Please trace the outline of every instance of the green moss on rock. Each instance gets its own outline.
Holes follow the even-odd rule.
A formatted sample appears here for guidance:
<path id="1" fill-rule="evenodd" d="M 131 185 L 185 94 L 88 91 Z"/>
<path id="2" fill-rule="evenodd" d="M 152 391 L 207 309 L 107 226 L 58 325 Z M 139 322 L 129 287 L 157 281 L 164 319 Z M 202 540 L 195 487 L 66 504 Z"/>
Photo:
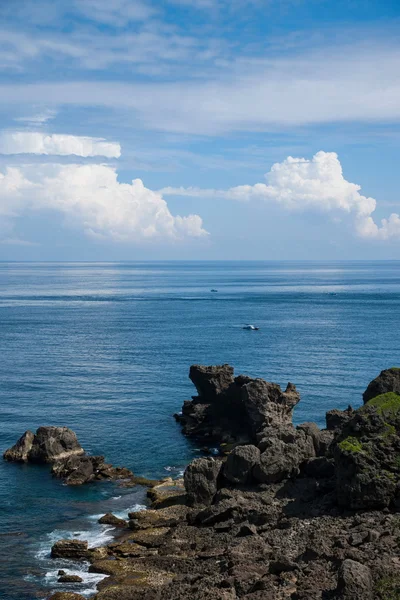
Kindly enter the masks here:
<path id="1" fill-rule="evenodd" d="M 379 395 L 368 402 L 368 405 L 375 407 L 380 415 L 385 418 L 396 417 L 400 414 L 400 395 L 393 392 L 387 392 L 387 393 Z"/>
<path id="2" fill-rule="evenodd" d="M 339 446 L 342 451 L 354 453 L 358 453 L 363 452 L 363 448 L 362 444 L 359 439 L 356 438 L 352 436 L 349 436 L 339 443 Z"/>

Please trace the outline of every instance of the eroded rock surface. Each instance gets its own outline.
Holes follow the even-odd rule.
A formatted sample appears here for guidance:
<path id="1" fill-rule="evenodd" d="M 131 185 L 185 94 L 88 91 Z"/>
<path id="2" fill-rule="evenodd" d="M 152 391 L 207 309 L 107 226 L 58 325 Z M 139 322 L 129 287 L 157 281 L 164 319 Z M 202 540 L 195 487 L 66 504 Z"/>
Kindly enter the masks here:
<path id="1" fill-rule="evenodd" d="M 5 451 L 4 455 L 4 459 L 9 461 L 20 462 L 51 463 L 75 455 L 79 455 L 84 453 L 83 449 L 80 445 L 74 432 L 66 427 L 50 427 L 40 427 L 35 434 L 29 431 L 25 432 L 14 446 Z"/>

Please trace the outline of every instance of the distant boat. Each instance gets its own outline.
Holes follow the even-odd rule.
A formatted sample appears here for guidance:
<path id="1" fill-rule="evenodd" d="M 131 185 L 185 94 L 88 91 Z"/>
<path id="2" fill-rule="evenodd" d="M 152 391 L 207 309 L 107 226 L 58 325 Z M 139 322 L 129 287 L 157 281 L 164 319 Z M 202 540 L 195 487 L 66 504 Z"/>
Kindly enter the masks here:
<path id="1" fill-rule="evenodd" d="M 216 289 L 211 289 L 210 291 L 214 293 L 217 293 L 219 291 Z"/>
<path id="2" fill-rule="evenodd" d="M 259 330 L 259 328 L 253 325 L 249 324 L 245 325 L 243 328 L 244 330 L 248 330 L 257 331 Z"/>

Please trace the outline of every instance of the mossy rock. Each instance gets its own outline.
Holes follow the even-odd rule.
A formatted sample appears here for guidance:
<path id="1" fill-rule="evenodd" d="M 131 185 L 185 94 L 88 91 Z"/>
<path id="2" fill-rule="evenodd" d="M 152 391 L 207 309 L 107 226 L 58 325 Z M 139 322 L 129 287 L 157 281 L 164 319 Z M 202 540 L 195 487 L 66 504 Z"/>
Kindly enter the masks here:
<path id="1" fill-rule="evenodd" d="M 385 419 L 391 420 L 400 416 L 400 395 L 393 392 L 389 392 L 379 395 L 374 398 L 367 403 L 368 405 L 376 408 L 378 413 Z"/>
<path id="2" fill-rule="evenodd" d="M 349 436 L 343 440 L 339 443 L 339 446 L 342 451 L 352 453 L 356 453 L 363 452 L 363 446 L 359 439 L 353 436 Z"/>

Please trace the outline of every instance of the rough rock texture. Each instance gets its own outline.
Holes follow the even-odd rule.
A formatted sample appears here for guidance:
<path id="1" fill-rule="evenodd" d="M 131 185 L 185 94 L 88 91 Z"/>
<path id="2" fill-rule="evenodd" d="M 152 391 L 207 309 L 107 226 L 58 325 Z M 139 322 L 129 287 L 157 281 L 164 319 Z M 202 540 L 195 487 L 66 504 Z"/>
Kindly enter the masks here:
<path id="1" fill-rule="evenodd" d="M 98 522 L 101 524 L 106 524 L 111 525 L 117 527 L 125 527 L 127 526 L 127 522 L 123 519 L 117 517 L 111 513 L 106 514 L 100 518 Z"/>
<path id="2" fill-rule="evenodd" d="M 343 561 L 339 570 L 338 586 L 337 590 L 339 600 L 373 600 L 373 584 L 371 571 L 367 566 L 363 565 L 356 561 L 349 559 Z"/>
<path id="3" fill-rule="evenodd" d="M 345 423 L 349 421 L 353 417 L 355 412 L 353 408 L 350 405 L 346 410 L 342 411 L 337 409 L 332 409 L 326 413 L 326 426 L 328 430 L 337 430 L 342 428 Z"/>
<path id="4" fill-rule="evenodd" d="M 129 480 L 132 484 L 143 483 L 137 480 L 131 471 L 125 468 L 115 467 L 104 462 L 104 456 L 87 456 L 78 441 L 75 432 L 65 427 L 40 427 L 35 434 L 29 431 L 25 432 L 14 446 L 5 451 L 3 456 L 5 460 L 12 462 L 52 463 L 52 475 L 65 480 L 68 485 L 79 485 L 92 481 L 109 479 L 116 480 Z"/>
<path id="5" fill-rule="evenodd" d="M 86 556 L 91 563 L 90 572 L 105 574 L 94 600 L 292 600 L 400 600 L 400 485 L 399 481 L 400 431 L 399 423 L 400 395 L 390 392 L 374 398 L 358 410 L 338 411 L 328 416 L 329 429 L 321 430 L 312 423 L 304 423 L 296 428 L 288 420 L 288 410 L 272 409 L 274 419 L 265 419 L 255 434 L 253 429 L 238 429 L 239 418 L 245 418 L 244 405 L 241 401 L 229 406 L 239 414 L 229 414 L 229 419 L 235 429 L 235 448 L 224 447 L 225 458 L 215 460 L 208 458 L 196 459 L 185 470 L 186 495 L 179 482 L 167 481 L 149 491 L 153 503 L 152 510 L 129 514 L 129 528 L 119 530 L 117 539 L 105 548 L 87 551 Z M 242 378 L 229 383 L 232 373 L 225 367 L 219 377 L 209 367 L 204 387 L 201 368 L 196 370 L 197 386 L 203 393 L 214 394 L 214 401 L 226 407 L 222 396 L 233 386 L 241 393 L 234 398 L 241 398 L 242 388 L 254 380 Z M 229 436 L 228 423 L 220 412 L 211 410 L 208 427 L 217 427 L 215 418 L 219 415 L 220 431 Z M 246 445 L 238 445 L 238 431 Z"/>
<path id="6" fill-rule="evenodd" d="M 400 397 L 392 393 L 377 397 L 356 412 L 354 417 L 346 424 L 336 440 L 334 450 L 337 496 L 339 505 L 354 509 L 383 508 L 399 503 L 400 495 Z"/>
<path id="7" fill-rule="evenodd" d="M 233 449 L 229 454 L 223 470 L 223 475 L 229 482 L 242 484 L 250 482 L 253 478 L 253 468 L 260 463 L 260 451 L 256 446 L 250 445 L 243 445 Z"/>
<path id="8" fill-rule="evenodd" d="M 54 427 L 40 427 L 35 434 L 29 431 L 25 432 L 15 445 L 6 451 L 3 456 L 7 461 L 47 463 L 51 463 L 69 456 L 82 454 L 85 452 L 80 445 L 74 432 L 66 427 Z"/>
<path id="9" fill-rule="evenodd" d="M 192 400 L 184 402 L 181 414 L 175 416 L 182 426 L 184 435 L 196 438 L 204 443 L 230 443 L 234 442 L 253 443 L 257 432 L 264 426 L 278 426 L 292 423 L 292 411 L 295 405 L 299 402 L 300 398 L 294 386 L 289 383 L 284 393 L 279 385 L 259 379 L 255 379 L 245 376 L 233 377 L 233 368 L 228 365 L 208 367 L 195 365 L 190 368 L 190 377 L 197 389 L 199 395 Z"/>
<path id="10" fill-rule="evenodd" d="M 393 392 L 400 395 L 400 368 L 390 368 L 382 371 L 378 377 L 371 381 L 363 395 L 363 400 L 365 404 L 377 396 L 389 392 Z"/>
<path id="11" fill-rule="evenodd" d="M 58 582 L 61 583 L 79 583 L 83 582 L 83 580 L 80 576 L 76 575 L 63 575 L 58 578 Z"/>
<path id="12" fill-rule="evenodd" d="M 62 558 L 66 559 L 79 560 L 86 559 L 88 555 L 88 542 L 74 539 L 70 540 L 60 540 L 55 543 L 51 549 L 51 558 Z"/>
<path id="13" fill-rule="evenodd" d="M 63 479 L 68 485 L 78 485 L 97 480 L 104 480 L 111 479 L 115 480 L 122 479 L 132 479 L 134 476 L 130 470 L 113 466 L 104 462 L 104 456 L 71 456 L 63 460 L 57 461 L 52 468 L 52 474 L 56 477 Z"/>
<path id="14" fill-rule="evenodd" d="M 188 498 L 189 504 L 210 504 L 217 490 L 217 484 L 222 465 L 221 461 L 210 458 L 201 458 L 193 460 L 185 471 L 184 478 L 184 482 Z"/>

